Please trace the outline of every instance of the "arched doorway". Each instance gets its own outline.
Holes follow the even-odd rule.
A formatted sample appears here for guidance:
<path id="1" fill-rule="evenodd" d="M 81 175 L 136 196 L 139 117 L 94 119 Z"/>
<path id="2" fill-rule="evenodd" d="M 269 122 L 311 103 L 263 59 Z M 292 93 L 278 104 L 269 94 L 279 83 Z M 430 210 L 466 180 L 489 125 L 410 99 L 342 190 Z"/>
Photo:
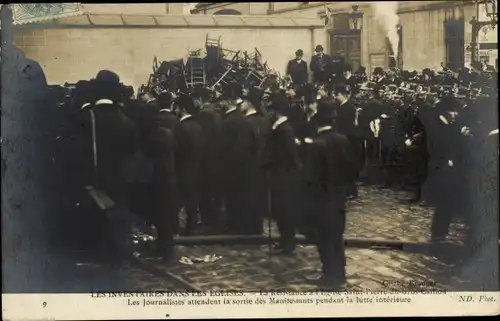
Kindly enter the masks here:
<path id="1" fill-rule="evenodd" d="M 341 61 L 345 68 L 347 66 L 351 67 L 353 71 L 358 70 L 361 65 L 361 30 L 351 30 L 349 26 L 349 14 L 341 13 L 342 14 L 337 14 L 332 17 L 332 29 L 330 29 L 330 55 L 337 61 Z"/>
<path id="2" fill-rule="evenodd" d="M 212 15 L 241 15 L 242 13 L 240 11 L 232 9 L 222 9 L 217 11 Z"/>

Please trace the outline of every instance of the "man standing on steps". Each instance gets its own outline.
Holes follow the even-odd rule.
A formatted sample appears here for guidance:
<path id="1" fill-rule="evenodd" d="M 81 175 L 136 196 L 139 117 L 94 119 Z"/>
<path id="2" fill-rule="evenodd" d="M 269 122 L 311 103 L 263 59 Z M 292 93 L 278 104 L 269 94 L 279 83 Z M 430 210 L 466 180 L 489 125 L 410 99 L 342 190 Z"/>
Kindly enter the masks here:
<path id="1" fill-rule="evenodd" d="M 291 77 L 293 84 L 298 87 L 303 85 L 308 82 L 308 73 L 307 62 L 303 60 L 303 52 L 301 48 L 295 52 L 296 58 L 288 62 L 287 69 L 287 75 Z"/>
<path id="2" fill-rule="evenodd" d="M 329 82 L 332 75 L 332 58 L 328 55 L 323 52 L 324 50 L 322 46 L 318 45 L 315 49 L 316 55 L 313 56 L 311 60 L 310 68 L 313 73 L 313 78 L 315 83 L 324 84 Z"/>

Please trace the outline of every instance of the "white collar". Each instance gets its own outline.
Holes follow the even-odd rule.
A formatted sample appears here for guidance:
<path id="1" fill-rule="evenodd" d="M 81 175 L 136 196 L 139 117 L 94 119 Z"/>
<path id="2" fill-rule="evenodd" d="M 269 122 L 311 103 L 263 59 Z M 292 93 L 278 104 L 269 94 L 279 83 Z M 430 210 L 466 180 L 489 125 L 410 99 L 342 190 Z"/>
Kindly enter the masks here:
<path id="1" fill-rule="evenodd" d="M 255 110 L 252 110 L 248 111 L 248 112 L 245 116 L 247 117 L 254 114 L 257 114 L 257 111 Z"/>
<path id="2" fill-rule="evenodd" d="M 345 105 L 348 101 L 348 99 L 346 100 L 342 103 L 339 105 L 341 106 Z"/>
<path id="3" fill-rule="evenodd" d="M 442 115 L 440 115 L 439 118 L 444 124 L 448 125 L 449 123 L 448 119 L 444 116 Z"/>
<path id="4" fill-rule="evenodd" d="M 351 75 L 347 76 L 344 78 L 349 79 L 353 76 Z"/>
<path id="5" fill-rule="evenodd" d="M 167 112 L 172 113 L 172 110 L 168 109 L 161 109 L 158 111 L 163 112 Z"/>
<path id="6" fill-rule="evenodd" d="M 327 131 L 332 129 L 332 126 L 325 126 L 318 128 L 317 132 L 318 134 L 322 132 Z"/>
<path id="7" fill-rule="evenodd" d="M 285 116 L 282 116 L 278 118 L 275 122 L 272 127 L 273 130 L 276 130 L 278 126 L 279 126 L 288 120 L 289 119 Z"/>
<path id="8" fill-rule="evenodd" d="M 108 104 L 114 104 L 114 102 L 112 100 L 108 99 L 99 99 L 99 100 L 95 102 L 95 106 L 99 105 Z"/>
<path id="9" fill-rule="evenodd" d="M 236 110 L 236 107 L 232 107 L 226 111 L 226 115 Z"/>
<path id="10" fill-rule="evenodd" d="M 499 133 L 499 129 L 497 129 L 499 128 L 495 129 L 489 132 L 488 135 L 489 136 L 498 135 Z"/>
<path id="11" fill-rule="evenodd" d="M 151 99 L 150 99 L 147 101 L 146 102 L 147 105 L 149 103 L 156 100 L 153 98 Z"/>
<path id="12" fill-rule="evenodd" d="M 184 122 L 183 121 L 192 117 L 192 115 L 188 114 L 185 115 L 180 118 L 180 122 Z"/>
<path id="13" fill-rule="evenodd" d="M 93 104 L 89 103 L 86 103 L 81 106 L 81 110 L 83 110 L 91 106 Z"/>

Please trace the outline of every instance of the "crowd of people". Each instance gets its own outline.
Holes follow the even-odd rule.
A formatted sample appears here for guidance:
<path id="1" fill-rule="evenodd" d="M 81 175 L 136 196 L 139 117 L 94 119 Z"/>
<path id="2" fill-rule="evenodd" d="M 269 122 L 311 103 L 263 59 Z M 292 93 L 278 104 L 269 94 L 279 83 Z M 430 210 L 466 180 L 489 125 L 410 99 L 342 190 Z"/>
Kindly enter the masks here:
<path id="1" fill-rule="evenodd" d="M 330 68 L 328 58 L 319 46 L 311 64 L 314 81 L 309 83 L 308 69 L 298 49 L 296 59 L 288 64 L 289 78 L 286 85 L 276 77 L 270 77 L 261 88 L 249 88 L 243 84 L 229 84 L 217 90 L 194 88 L 188 93 L 163 89 L 160 93 L 142 92 L 135 99 L 133 90 L 121 84 L 117 74 L 103 70 L 92 80 L 78 82 L 65 103 L 66 142 L 60 155 L 70 164 L 72 184 L 82 188 L 90 184 L 104 190 L 116 203 L 125 205 L 157 229 L 156 252 L 168 260 L 174 256 L 174 235 L 215 234 L 262 234 L 264 217 L 276 221 L 281 236 L 275 254 L 294 255 L 297 231 L 312 239 L 317 246 L 323 269 L 323 276 L 314 282 L 337 288 L 346 282 L 343 234 L 345 229 L 347 199 L 358 197 L 357 183 L 369 164 L 379 164 L 385 174 L 382 185 L 415 186 L 414 202 L 423 198 L 437 208 L 431 228 L 433 242 L 439 242 L 446 238 L 451 220 L 458 214 L 473 222 L 467 196 L 472 186 L 467 174 L 486 167 L 485 159 L 498 159 L 497 87 L 494 78 L 468 71 L 436 73 L 426 68 L 421 73 L 377 68 L 369 78 L 363 69 L 355 71 Z M 187 216 L 185 227 L 180 230 L 179 213 L 183 207 Z M 421 191 L 425 181 L 431 185 L 428 199 Z"/>

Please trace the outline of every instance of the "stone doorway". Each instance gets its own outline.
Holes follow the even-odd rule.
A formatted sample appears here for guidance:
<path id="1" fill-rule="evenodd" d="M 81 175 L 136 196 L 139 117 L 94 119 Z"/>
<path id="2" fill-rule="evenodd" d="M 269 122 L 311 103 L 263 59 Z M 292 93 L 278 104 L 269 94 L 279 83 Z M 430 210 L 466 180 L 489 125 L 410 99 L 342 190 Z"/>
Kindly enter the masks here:
<path id="1" fill-rule="evenodd" d="M 337 33 L 331 34 L 331 41 L 330 52 L 332 57 L 342 57 L 345 65 L 351 67 L 354 73 L 360 68 L 361 64 L 361 36 L 359 32 L 355 32 L 349 31 L 349 32 Z"/>

